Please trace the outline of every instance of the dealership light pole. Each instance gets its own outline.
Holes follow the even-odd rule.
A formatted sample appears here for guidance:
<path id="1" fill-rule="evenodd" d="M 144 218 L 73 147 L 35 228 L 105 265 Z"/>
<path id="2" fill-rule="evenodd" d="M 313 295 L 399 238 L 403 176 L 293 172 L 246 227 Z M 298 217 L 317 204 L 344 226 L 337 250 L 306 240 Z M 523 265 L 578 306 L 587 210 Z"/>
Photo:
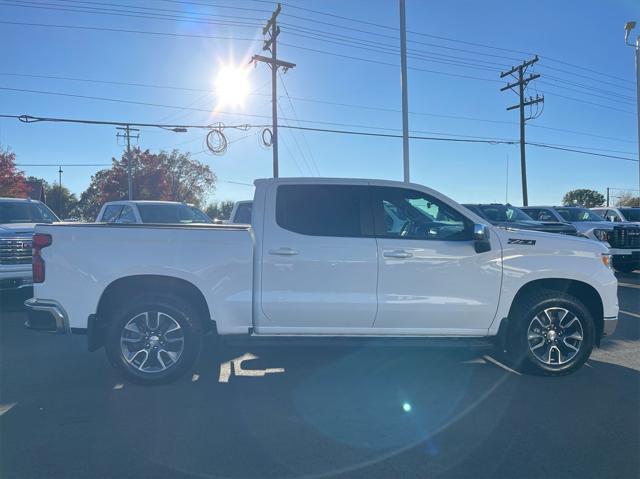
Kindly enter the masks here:
<path id="1" fill-rule="evenodd" d="M 407 74 L 406 43 L 406 27 L 405 0 L 399 0 L 400 12 L 400 29 L 401 63 L 401 79 L 402 101 L 403 144 L 403 160 L 404 182 L 410 182 L 409 156 L 409 131 L 408 108 Z"/>
<path id="2" fill-rule="evenodd" d="M 638 143 L 638 188 L 640 192 L 640 35 L 636 36 L 635 45 L 629 41 L 629 35 L 636 25 L 636 21 L 630 21 L 625 24 L 625 44 L 634 48 L 635 52 L 636 78 L 636 89 L 637 111 L 637 121 Z M 640 194 L 639 192 L 639 202 L 638 206 L 640 206 Z"/>

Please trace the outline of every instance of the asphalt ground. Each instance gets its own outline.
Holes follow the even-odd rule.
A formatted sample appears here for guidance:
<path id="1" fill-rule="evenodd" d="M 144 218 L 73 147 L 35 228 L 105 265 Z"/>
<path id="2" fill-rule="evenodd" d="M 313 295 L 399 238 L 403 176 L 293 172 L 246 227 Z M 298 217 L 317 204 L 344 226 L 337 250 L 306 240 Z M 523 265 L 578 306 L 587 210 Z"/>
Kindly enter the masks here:
<path id="1" fill-rule="evenodd" d="M 58 336 L 26 330 L 19 297 L 3 295 L 0 328 L 0 478 L 93 478 L 120 477 L 143 478 L 186 477 L 202 478 L 331 477 L 384 478 L 410 477 L 477 478 L 639 478 L 640 470 L 640 274 L 619 275 L 620 322 L 617 331 L 596 350 L 584 368 L 569 376 L 556 378 L 525 376 L 510 370 L 483 351 L 464 348 L 416 348 L 373 344 L 275 347 L 208 344 L 194 372 L 170 385 L 146 387 L 128 383 L 109 365 L 103 351 L 88 353 L 84 336 Z"/>

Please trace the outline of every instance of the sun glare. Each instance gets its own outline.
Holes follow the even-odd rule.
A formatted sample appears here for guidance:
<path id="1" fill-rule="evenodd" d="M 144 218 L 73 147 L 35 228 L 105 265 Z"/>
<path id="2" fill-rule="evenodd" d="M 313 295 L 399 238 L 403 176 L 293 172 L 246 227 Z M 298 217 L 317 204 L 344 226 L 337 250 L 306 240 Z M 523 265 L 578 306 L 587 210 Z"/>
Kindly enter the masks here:
<path id="1" fill-rule="evenodd" d="M 219 106 L 226 106 L 239 107 L 243 106 L 250 91 L 250 86 L 248 77 L 249 69 L 230 66 L 223 66 L 220 70 L 216 78 L 215 85 L 218 103 Z"/>

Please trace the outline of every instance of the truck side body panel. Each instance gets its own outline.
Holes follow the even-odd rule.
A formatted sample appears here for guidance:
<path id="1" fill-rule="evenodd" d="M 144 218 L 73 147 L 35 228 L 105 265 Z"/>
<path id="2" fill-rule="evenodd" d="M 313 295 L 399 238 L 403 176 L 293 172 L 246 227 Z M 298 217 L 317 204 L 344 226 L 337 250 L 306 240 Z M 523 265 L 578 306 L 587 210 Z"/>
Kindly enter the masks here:
<path id="1" fill-rule="evenodd" d="M 221 334 L 246 334 L 251 326 L 253 238 L 248 228 L 186 226 L 90 225 L 63 225 L 38 226 L 37 233 L 52 234 L 53 244 L 41 251 L 46 267 L 46 282 L 34 286 L 35 298 L 55 300 L 63 306 L 68 316 L 70 328 L 86 328 L 88 315 L 96 313 L 100 297 L 112 282 L 129 276 L 156 275 L 182 279 L 194 285 L 203 295 Z"/>

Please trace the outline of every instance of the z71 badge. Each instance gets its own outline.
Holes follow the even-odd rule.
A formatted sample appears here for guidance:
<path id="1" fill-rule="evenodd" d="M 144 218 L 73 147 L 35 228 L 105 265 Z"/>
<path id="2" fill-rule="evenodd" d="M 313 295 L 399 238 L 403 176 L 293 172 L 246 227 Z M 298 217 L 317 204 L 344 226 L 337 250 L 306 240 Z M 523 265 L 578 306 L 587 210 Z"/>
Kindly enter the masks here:
<path id="1" fill-rule="evenodd" d="M 529 245 L 534 245 L 536 244 L 536 240 L 521 239 L 513 238 L 509 238 L 508 240 L 508 244 L 512 244 Z"/>

